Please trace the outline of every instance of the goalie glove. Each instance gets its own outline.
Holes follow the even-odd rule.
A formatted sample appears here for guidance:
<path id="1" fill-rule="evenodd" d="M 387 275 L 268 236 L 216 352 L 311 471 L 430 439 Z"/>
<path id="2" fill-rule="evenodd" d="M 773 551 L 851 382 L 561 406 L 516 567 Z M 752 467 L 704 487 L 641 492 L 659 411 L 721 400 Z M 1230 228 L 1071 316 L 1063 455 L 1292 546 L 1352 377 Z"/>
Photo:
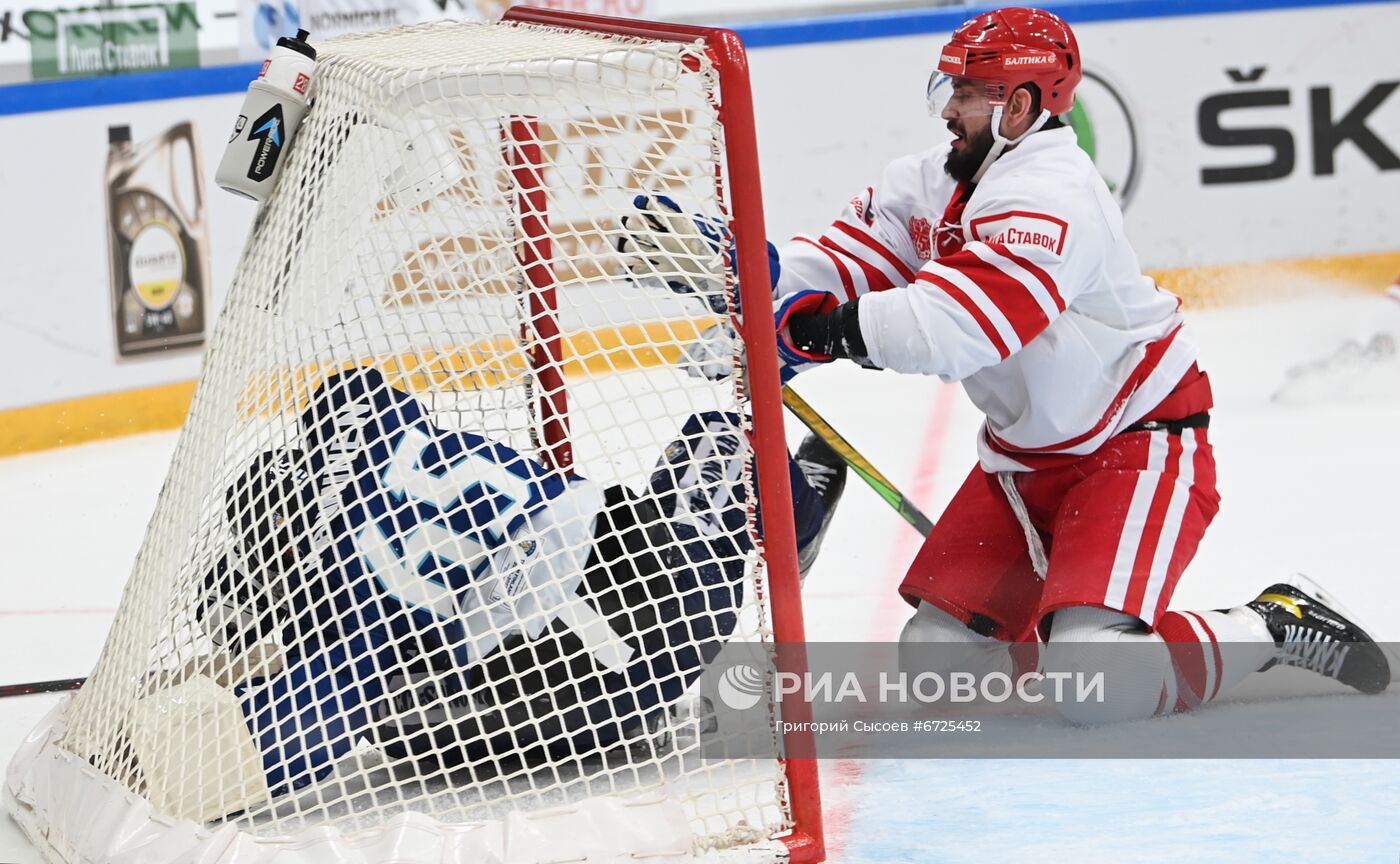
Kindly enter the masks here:
<path id="1" fill-rule="evenodd" d="M 639 212 L 621 217 L 621 232 L 616 245 L 630 274 L 636 278 L 657 278 L 676 294 L 695 294 L 717 314 L 727 314 L 724 250 L 730 245 L 728 235 L 719 219 L 685 214 L 673 199 L 663 195 L 637 195 L 632 202 Z"/>
<path id="2" fill-rule="evenodd" d="M 734 268 L 736 259 L 731 236 L 721 219 L 684 213 L 679 205 L 668 196 L 643 194 L 635 197 L 633 203 L 639 212 L 620 217 L 621 234 L 615 245 L 629 273 L 636 279 L 656 278 L 677 294 L 698 296 L 717 315 L 729 314 L 725 271 Z M 777 248 L 768 242 L 770 289 L 777 284 L 780 268 Z"/>
<path id="3" fill-rule="evenodd" d="M 715 381 L 726 380 L 745 361 L 741 354 L 739 364 L 735 361 L 739 338 L 733 327 L 728 322 L 714 325 L 702 331 L 696 340 L 687 344 L 682 348 L 680 365 L 690 377 Z M 793 352 L 785 350 L 780 341 L 778 360 L 781 383 L 786 384 L 799 372 L 826 360 L 815 360 L 799 357 Z"/>
<path id="4" fill-rule="evenodd" d="M 859 339 L 858 322 L 853 303 L 842 306 L 834 295 L 821 291 L 805 290 L 784 297 L 774 303 L 774 318 L 780 379 L 784 385 L 800 372 L 817 365 L 830 362 L 837 357 L 848 357 L 862 363 L 865 348 L 862 340 L 857 353 L 844 353 L 845 343 L 841 338 L 854 329 L 855 338 Z M 690 376 L 718 381 L 728 377 L 736 367 L 734 359 L 739 350 L 737 333 L 726 321 L 703 330 L 697 339 L 682 348 L 682 366 Z"/>
<path id="5" fill-rule="evenodd" d="M 735 357 L 738 350 L 738 335 L 728 322 L 713 325 L 701 331 L 696 340 L 687 344 L 682 348 L 681 365 L 689 376 L 713 381 L 721 381 L 729 377 L 737 367 Z"/>

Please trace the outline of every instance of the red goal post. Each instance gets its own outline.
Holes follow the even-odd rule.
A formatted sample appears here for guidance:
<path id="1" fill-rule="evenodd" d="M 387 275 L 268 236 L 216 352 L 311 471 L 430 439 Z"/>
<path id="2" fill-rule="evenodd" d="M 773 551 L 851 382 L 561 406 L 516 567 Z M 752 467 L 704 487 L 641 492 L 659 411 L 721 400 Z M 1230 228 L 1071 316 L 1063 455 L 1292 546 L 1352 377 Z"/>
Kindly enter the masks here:
<path id="1" fill-rule="evenodd" d="M 757 140 L 747 54 L 738 34 L 728 29 L 626 19 L 517 5 L 506 12 L 502 20 L 562 27 L 673 42 L 702 42 L 721 79 L 721 99 L 716 111 L 724 133 L 726 177 L 716 176 L 720 202 L 729 201 L 728 215 L 736 249 L 739 295 L 743 309 L 762 310 L 771 306 Z M 751 403 L 760 501 L 790 502 L 791 492 L 788 471 L 771 469 L 786 465 L 787 455 L 776 343 L 768 315 L 750 315 L 735 323 L 745 345 Z M 775 642 L 792 645 L 806 642 L 798 573 L 794 518 L 790 505 L 764 508 L 764 537 Z M 784 765 L 794 826 L 791 834 L 783 839 L 795 864 L 823 861 L 825 854 L 817 764 L 814 759 L 787 759 Z M 782 717 L 799 725 L 810 718 L 810 706 L 798 699 L 785 697 L 781 705 Z M 811 752 L 809 732 L 787 732 L 784 737 L 787 751 Z M 777 652 L 789 664 L 805 665 L 805 653 L 799 650 Z M 782 671 L 803 674 L 806 668 L 787 668 Z"/>

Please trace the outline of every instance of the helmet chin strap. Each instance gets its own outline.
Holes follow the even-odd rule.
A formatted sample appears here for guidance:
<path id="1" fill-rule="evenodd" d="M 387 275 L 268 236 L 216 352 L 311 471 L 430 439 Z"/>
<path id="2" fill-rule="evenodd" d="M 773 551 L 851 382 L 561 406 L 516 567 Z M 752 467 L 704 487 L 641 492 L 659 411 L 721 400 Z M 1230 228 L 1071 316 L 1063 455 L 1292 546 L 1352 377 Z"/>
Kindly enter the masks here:
<path id="1" fill-rule="evenodd" d="M 1051 116 L 1051 112 L 1047 109 L 1043 109 L 1037 118 L 1025 132 L 1013 139 L 1009 139 L 1002 135 L 1000 129 L 1004 105 L 996 105 L 993 109 L 991 120 L 991 126 L 994 142 L 992 146 L 972 179 L 973 184 L 979 183 L 984 174 L 1001 155 L 1007 147 L 1018 144 L 1031 134 L 1041 129 Z"/>

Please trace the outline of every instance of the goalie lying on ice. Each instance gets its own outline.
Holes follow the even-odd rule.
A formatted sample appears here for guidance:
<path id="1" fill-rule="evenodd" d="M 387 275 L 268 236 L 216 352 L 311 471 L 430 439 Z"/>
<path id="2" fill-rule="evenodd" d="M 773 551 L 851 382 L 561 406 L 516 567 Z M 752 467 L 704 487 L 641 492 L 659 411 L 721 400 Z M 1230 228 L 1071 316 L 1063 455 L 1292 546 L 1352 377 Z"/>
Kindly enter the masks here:
<path id="1" fill-rule="evenodd" d="M 282 658 L 273 670 L 230 683 L 263 773 L 233 785 L 254 790 L 245 800 L 195 807 L 206 820 L 249 806 L 325 774 L 364 735 L 393 758 L 450 767 L 506 757 L 566 759 L 600 751 L 643 730 L 681 696 L 736 628 L 746 570 L 753 562 L 743 470 L 750 451 L 737 415 L 714 412 L 691 415 L 639 495 L 619 485 L 604 489 L 582 476 L 567 477 L 479 435 L 437 429 L 415 399 L 389 386 L 375 369 L 357 369 L 328 379 L 299 419 L 304 447 L 258 454 L 226 492 L 233 548 L 205 578 L 199 619 L 230 656 L 272 650 Z M 837 456 L 810 439 L 790 463 L 800 558 L 810 564 L 845 480 Z"/>

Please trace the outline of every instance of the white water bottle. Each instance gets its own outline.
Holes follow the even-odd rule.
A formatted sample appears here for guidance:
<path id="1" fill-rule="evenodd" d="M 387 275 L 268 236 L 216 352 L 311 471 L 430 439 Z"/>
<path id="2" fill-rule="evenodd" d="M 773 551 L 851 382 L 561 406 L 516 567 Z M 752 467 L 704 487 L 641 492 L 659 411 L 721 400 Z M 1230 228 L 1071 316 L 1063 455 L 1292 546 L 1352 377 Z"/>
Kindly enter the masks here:
<path id="1" fill-rule="evenodd" d="M 308 93 L 315 67 L 316 51 L 305 41 L 310 33 L 300 29 L 295 37 L 283 37 L 279 39 L 257 78 L 251 84 L 215 177 L 217 184 L 230 192 L 259 201 L 269 198 L 285 159 L 285 152 L 306 111 Z"/>

